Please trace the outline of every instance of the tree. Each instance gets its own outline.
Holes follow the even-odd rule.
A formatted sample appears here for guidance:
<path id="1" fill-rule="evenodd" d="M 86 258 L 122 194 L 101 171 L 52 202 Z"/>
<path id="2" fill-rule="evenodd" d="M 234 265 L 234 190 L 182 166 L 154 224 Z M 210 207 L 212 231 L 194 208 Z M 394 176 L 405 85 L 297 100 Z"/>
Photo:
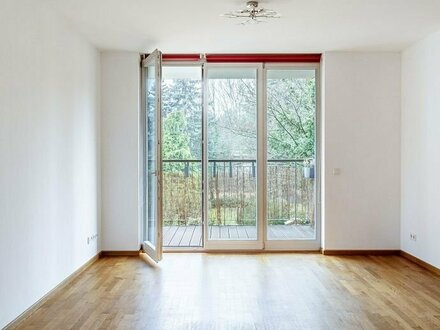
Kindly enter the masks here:
<path id="1" fill-rule="evenodd" d="M 201 92 L 201 84 L 200 80 L 184 79 L 165 80 L 162 85 L 162 114 L 164 118 L 176 111 L 181 111 L 187 123 L 185 133 L 188 139 L 188 146 L 192 156 L 196 159 L 201 159 L 201 135 L 202 115 Z"/>
<path id="2" fill-rule="evenodd" d="M 313 158 L 315 154 L 315 119 L 316 99 L 315 78 L 301 79 L 297 78 L 295 79 L 268 79 L 268 86 L 267 108 L 268 144 L 268 152 L 270 157 L 283 159 L 288 158 Z"/>
<path id="3" fill-rule="evenodd" d="M 163 142 L 162 147 L 163 159 L 170 159 L 180 160 L 192 159 L 191 151 L 189 145 L 189 138 L 187 134 L 187 130 L 188 130 L 186 118 L 182 110 L 178 110 L 169 113 L 164 119 L 163 124 Z"/>
<path id="4" fill-rule="evenodd" d="M 316 102 L 315 79 L 307 77 L 297 78 L 267 79 L 267 119 L 268 149 L 269 158 L 276 159 L 294 159 L 313 158 L 315 153 L 315 116 Z M 257 100 L 256 83 L 254 79 L 216 79 L 209 82 L 208 124 L 209 142 L 217 147 L 210 152 L 211 157 L 226 158 L 235 156 L 249 158 L 255 157 L 257 145 Z"/>
<path id="5" fill-rule="evenodd" d="M 208 133 L 209 153 L 210 158 L 232 158 L 236 159 L 245 158 L 256 158 L 256 151 L 257 147 L 256 138 L 257 126 L 256 122 L 257 114 L 256 91 L 256 83 L 254 79 L 214 79 L 209 81 L 208 110 Z"/>
<path id="6" fill-rule="evenodd" d="M 315 81 L 314 77 L 267 79 L 267 118 L 268 150 L 269 158 L 277 159 L 296 158 L 313 158 L 315 153 L 315 120 L 316 98 Z M 209 83 L 208 108 L 208 148 L 210 158 L 238 158 L 243 157 L 252 158 L 256 153 L 256 136 L 257 132 L 256 123 L 257 110 L 256 83 L 254 79 L 211 79 Z M 177 111 L 182 125 L 186 123 L 179 133 L 181 140 L 185 137 L 191 156 L 197 159 L 201 159 L 202 108 L 201 99 L 201 80 L 181 79 L 174 79 L 163 82 L 163 116 L 165 120 Z M 177 156 L 181 151 L 182 146 L 177 144 L 174 152 Z M 172 154 L 170 148 L 164 156 Z"/>

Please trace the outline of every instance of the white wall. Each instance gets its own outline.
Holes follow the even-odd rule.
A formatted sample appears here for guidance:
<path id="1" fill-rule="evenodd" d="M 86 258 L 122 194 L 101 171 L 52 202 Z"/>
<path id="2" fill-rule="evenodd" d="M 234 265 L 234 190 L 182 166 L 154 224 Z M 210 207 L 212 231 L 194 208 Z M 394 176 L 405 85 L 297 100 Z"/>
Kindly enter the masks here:
<path id="1" fill-rule="evenodd" d="M 323 143 L 324 155 L 323 185 L 324 199 L 323 218 L 325 229 L 323 236 L 323 249 L 399 249 L 400 213 L 400 53 L 348 53 L 330 52 L 324 54 L 323 79 L 324 88 L 323 101 L 324 125 Z M 340 169 L 340 175 L 332 175 L 335 168 Z"/>
<path id="2" fill-rule="evenodd" d="M 402 59 L 402 164 L 401 223 L 401 246 L 403 250 L 439 268 L 440 265 L 440 125 L 440 32 L 414 45 L 403 52 Z M 410 233 L 414 233 L 417 237 L 416 241 L 410 240 Z"/>
<path id="3" fill-rule="evenodd" d="M 102 168 L 102 250 L 139 250 L 138 193 L 138 137 L 139 79 L 140 66 L 138 53 L 126 52 L 102 52 L 101 57 L 101 80 L 102 110 L 101 114 Z"/>
<path id="4" fill-rule="evenodd" d="M 39 2 L 32 0 L 5 0 L 1 2 L 0 19 L 0 254 L 0 328 L 6 325 L 100 251 L 99 239 L 87 244 L 87 237 L 100 232 L 99 185 L 99 53 Z"/>
<path id="5" fill-rule="evenodd" d="M 326 194 L 325 207 L 323 214 L 326 230 L 323 234 L 323 246 L 328 249 L 400 249 L 400 243 L 400 97 L 400 53 L 343 53 L 331 52 L 324 55 L 323 81 L 325 141 L 325 166 L 323 188 Z M 103 222 L 102 235 L 103 250 L 134 250 L 139 247 L 138 194 L 138 110 L 139 88 L 139 57 L 137 53 L 123 52 L 105 52 L 101 54 L 102 136 L 102 212 Z M 340 176 L 332 176 L 332 168 L 341 168 Z"/>

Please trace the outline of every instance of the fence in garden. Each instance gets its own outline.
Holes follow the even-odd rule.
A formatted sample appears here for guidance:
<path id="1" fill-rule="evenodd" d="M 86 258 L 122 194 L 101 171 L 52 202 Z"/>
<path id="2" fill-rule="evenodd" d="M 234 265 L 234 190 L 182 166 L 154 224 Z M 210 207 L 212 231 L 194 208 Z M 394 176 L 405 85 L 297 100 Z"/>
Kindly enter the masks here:
<path id="1" fill-rule="evenodd" d="M 257 175 L 256 160 L 240 160 L 228 159 L 226 160 L 209 160 L 207 177 L 208 183 L 208 220 L 210 225 L 244 225 L 255 224 L 256 214 L 256 194 Z M 294 224 L 314 225 L 314 185 L 313 170 L 310 174 L 303 160 L 269 160 L 267 168 L 267 216 L 270 224 L 283 224 L 287 221 Z M 163 216 L 165 225 L 201 225 L 202 211 L 202 164 L 200 160 L 163 160 Z"/>

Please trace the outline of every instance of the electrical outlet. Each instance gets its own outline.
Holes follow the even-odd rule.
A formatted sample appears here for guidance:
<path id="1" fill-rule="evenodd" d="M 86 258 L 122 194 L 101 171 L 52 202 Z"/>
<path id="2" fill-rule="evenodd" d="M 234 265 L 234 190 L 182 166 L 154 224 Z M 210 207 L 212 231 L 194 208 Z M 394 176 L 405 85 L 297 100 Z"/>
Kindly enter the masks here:
<path id="1" fill-rule="evenodd" d="M 90 244 L 92 241 L 97 240 L 97 239 L 99 235 L 98 234 L 94 234 L 88 237 L 87 238 L 87 244 Z"/>
<path id="2" fill-rule="evenodd" d="M 410 233 L 410 239 L 413 241 L 417 241 L 417 235 L 414 233 Z"/>

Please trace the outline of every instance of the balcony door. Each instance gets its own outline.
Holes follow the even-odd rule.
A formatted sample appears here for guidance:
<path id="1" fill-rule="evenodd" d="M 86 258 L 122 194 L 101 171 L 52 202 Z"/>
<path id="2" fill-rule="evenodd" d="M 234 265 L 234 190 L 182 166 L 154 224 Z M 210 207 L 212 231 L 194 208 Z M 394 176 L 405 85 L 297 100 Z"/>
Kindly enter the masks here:
<path id="1" fill-rule="evenodd" d="M 161 134 L 162 130 L 161 125 L 161 52 L 156 50 L 143 60 L 142 65 L 142 97 L 141 126 L 142 148 L 141 152 L 142 166 L 142 172 L 141 176 L 142 182 L 142 215 L 143 239 L 142 248 L 151 258 L 157 262 L 161 260 L 162 256 L 162 161 Z"/>
<path id="2" fill-rule="evenodd" d="M 203 223 L 202 216 L 203 212 L 202 165 L 202 66 L 198 63 L 167 63 L 162 70 L 162 163 L 163 181 L 163 246 L 167 249 L 181 248 L 194 249 L 203 247 Z"/>
<path id="3" fill-rule="evenodd" d="M 319 189 L 320 185 L 319 134 L 319 64 L 206 63 L 198 61 L 181 63 L 167 62 L 162 71 L 161 53 L 156 51 L 143 61 L 142 88 L 143 101 L 142 122 L 142 147 L 143 188 L 142 192 L 143 248 L 156 262 L 161 259 L 163 246 L 168 249 L 245 250 L 317 250 L 320 246 L 320 214 Z"/>
<path id="4" fill-rule="evenodd" d="M 235 65 L 211 64 L 205 66 L 204 140 L 204 170 L 205 178 L 204 182 L 205 248 L 210 249 L 259 249 L 263 248 L 262 203 L 263 198 L 262 181 L 263 177 L 261 153 L 262 131 L 260 127 L 262 120 L 262 103 L 261 82 L 262 66 L 258 64 L 239 64 Z"/>
<path id="5" fill-rule="evenodd" d="M 293 64 L 271 64 L 264 67 L 266 97 L 265 108 L 265 195 L 265 250 L 315 250 L 320 248 L 319 215 L 319 142 L 319 116 L 317 84 L 319 73 L 317 64 Z"/>

